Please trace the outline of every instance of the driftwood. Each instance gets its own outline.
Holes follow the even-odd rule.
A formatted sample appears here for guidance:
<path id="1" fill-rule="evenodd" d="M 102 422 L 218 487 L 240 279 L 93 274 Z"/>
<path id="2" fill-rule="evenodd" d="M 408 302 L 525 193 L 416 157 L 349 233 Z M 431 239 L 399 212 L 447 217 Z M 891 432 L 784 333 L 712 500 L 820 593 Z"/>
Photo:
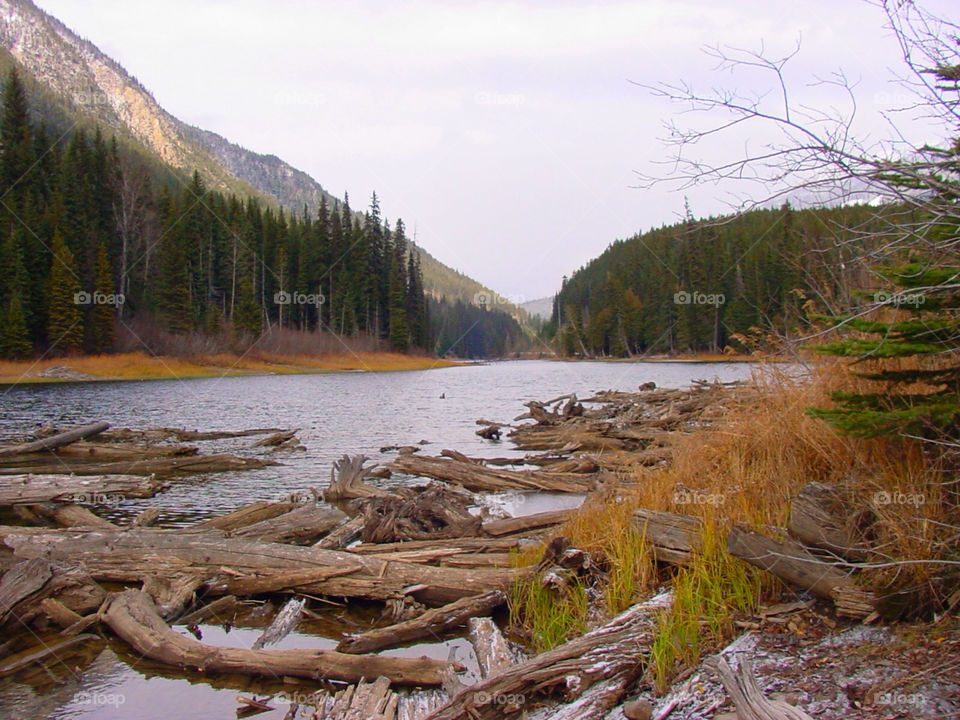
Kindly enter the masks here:
<path id="1" fill-rule="evenodd" d="M 355 553 L 223 537 L 207 532 L 171 532 L 132 529 L 121 533 L 61 530 L 52 532 L 7 534 L 3 541 L 20 560 L 37 557 L 85 564 L 94 580 L 138 583 L 145 571 L 156 575 L 189 572 L 204 573 L 213 578 L 207 588 L 226 594 L 243 595 L 236 587 L 241 581 L 252 580 L 268 587 L 291 572 L 313 570 L 328 578 L 297 586 L 305 594 L 387 600 L 409 594 L 425 604 L 440 605 L 495 589 L 507 590 L 512 582 L 528 574 L 528 570 L 443 568 L 405 562 L 389 562 Z"/>
<path id="2" fill-rule="evenodd" d="M 271 623 L 257 639 L 252 646 L 252 650 L 259 650 L 269 645 L 276 644 L 294 630 L 300 619 L 306 600 L 302 598 L 288 600 L 278 612 Z"/>
<path id="3" fill-rule="evenodd" d="M 363 507 L 364 524 L 361 536 L 364 542 L 380 543 L 413 540 L 451 538 L 479 535 L 482 520 L 468 511 L 469 500 L 461 494 L 455 493 L 442 485 L 435 484 L 408 497 L 380 497 L 367 500 Z"/>
<path id="4" fill-rule="evenodd" d="M 297 429 L 274 432 L 273 433 L 253 443 L 251 447 L 275 447 L 280 446 L 296 437 Z"/>
<path id="5" fill-rule="evenodd" d="M 345 455 L 340 460 L 333 463 L 330 485 L 323 492 L 323 499 L 329 502 L 362 498 L 393 497 L 394 494 L 364 482 L 364 478 L 368 473 L 368 469 L 364 468 L 364 464 L 367 459 L 364 455 L 353 456 Z"/>
<path id="6" fill-rule="evenodd" d="M 459 628 L 465 625 L 468 619 L 488 614 L 507 601 L 505 594 L 498 589 L 479 596 L 464 598 L 448 605 L 427 611 L 416 618 L 407 621 L 348 637 L 341 641 L 337 647 L 337 651 L 349 653 L 368 653 L 403 644 L 426 637 L 439 637 L 453 629 Z"/>
<path id="7" fill-rule="evenodd" d="M 81 568 L 56 565 L 40 559 L 34 559 L 19 563 L 5 573 L 0 581 L 0 626 L 13 623 L 25 626 L 39 616 L 45 616 L 42 604 L 45 599 L 54 598 L 66 609 L 81 615 L 96 609 L 104 601 L 105 593 Z"/>
<path id="8" fill-rule="evenodd" d="M 492 536 L 501 536 L 541 529 L 561 524 L 569 519 L 574 514 L 574 510 L 556 510 L 490 521 L 482 525 L 483 532 Z"/>
<path id="9" fill-rule="evenodd" d="M 211 518 L 194 524 L 191 528 L 200 529 L 216 529 L 228 531 L 251 525 L 258 522 L 271 519 L 288 512 L 297 505 L 292 502 L 270 502 L 260 501 L 240 508 L 224 515 Z"/>
<path id="10" fill-rule="evenodd" d="M 168 475 L 248 470 L 277 465 L 275 461 L 258 458 L 247 458 L 229 454 L 186 456 L 150 458 L 104 462 L 97 461 L 89 462 L 79 459 L 57 458 L 55 462 L 49 462 L 38 465 L 11 467 L 0 467 L 0 475 L 6 475 L 28 473 L 40 473 L 64 475 L 154 475 Z"/>
<path id="11" fill-rule="evenodd" d="M 359 538 L 362 532 L 364 524 L 364 518 L 359 515 L 346 522 L 342 523 L 325 536 L 325 537 L 315 544 L 315 547 L 335 550 L 344 548 Z"/>
<path id="12" fill-rule="evenodd" d="M 60 639 L 43 641 L 37 645 L 9 656 L 0 661 L 0 678 L 14 674 L 26 668 L 34 667 L 42 663 L 48 658 L 56 658 L 59 662 L 63 662 L 62 658 L 65 651 L 88 642 L 100 640 L 98 636 L 90 634 L 80 634 Z"/>
<path id="13" fill-rule="evenodd" d="M 4 447 L 0 447 L 0 457 L 51 450 L 103 432 L 109 428 L 109 423 L 99 421 L 33 441 Z"/>
<path id="14" fill-rule="evenodd" d="M 331 651 L 306 649 L 286 650 L 253 650 L 210 646 L 186 637 L 170 629 L 158 614 L 150 598 L 142 592 L 127 590 L 112 597 L 102 612 L 103 620 L 113 632 L 142 655 L 158 662 L 185 669 L 195 669 L 205 673 L 218 672 L 275 677 L 297 677 L 315 680 L 335 680 L 354 683 L 366 677 L 383 675 L 396 685 L 440 685 L 442 670 L 449 664 L 427 658 L 407 658 L 348 655 Z"/>
<path id="15" fill-rule="evenodd" d="M 336 693 L 319 692 L 315 695 L 316 711 L 312 716 L 318 720 L 393 720 L 397 718 L 400 698 L 391 690 L 389 678 L 379 677 L 373 682 L 360 682 Z"/>
<path id="16" fill-rule="evenodd" d="M 450 551 L 446 554 L 496 552 L 505 552 L 519 547 L 521 539 L 517 537 L 486 538 L 482 537 L 474 538 L 466 537 L 453 540 L 438 541 L 434 540 L 401 542 L 391 543 L 363 543 L 349 548 L 348 552 L 362 555 L 369 554 L 380 555 L 386 553 L 425 550 L 437 550 Z M 0 540 L 9 528 L 0 527 Z"/>
<path id="17" fill-rule="evenodd" d="M 867 525 L 872 519 L 865 518 L 863 514 L 851 516 L 849 503 L 844 502 L 837 488 L 819 483 L 808 483 L 791 502 L 788 532 L 805 544 L 825 549 L 839 556 L 852 561 L 865 561 L 869 554 L 862 537 L 860 524 Z"/>
<path id="18" fill-rule="evenodd" d="M 643 670 L 642 658 L 650 649 L 656 630 L 658 613 L 672 602 L 671 593 L 663 593 L 644 603 L 635 605 L 606 624 L 580 637 L 524 662 L 513 665 L 467 688 L 445 706 L 430 716 L 430 720 L 453 720 L 465 717 L 498 720 L 512 711 L 530 710 L 537 701 L 546 699 L 558 692 L 569 705 L 559 709 L 568 717 L 580 720 L 604 717 L 620 700 L 627 688 Z"/>
<path id="19" fill-rule="evenodd" d="M 230 536 L 274 542 L 305 544 L 314 542 L 346 519 L 347 515 L 337 508 L 320 507 L 310 502 L 277 517 L 252 524 L 230 532 Z"/>
<path id="20" fill-rule="evenodd" d="M 235 431 L 199 431 L 168 427 L 155 427 L 151 428 L 139 429 L 122 428 L 109 430 L 102 434 L 103 438 L 113 442 L 160 442 L 170 440 L 176 440 L 180 442 L 187 442 L 235 438 L 267 434 L 282 431 L 282 428 L 260 428 Z"/>
<path id="21" fill-rule="evenodd" d="M 153 601 L 159 614 L 166 619 L 180 615 L 186 606 L 193 604 L 196 594 L 203 585 L 207 578 L 205 573 L 188 571 L 165 574 L 150 574 L 145 576 L 142 583 L 142 589 Z"/>
<path id="22" fill-rule="evenodd" d="M 151 477 L 138 477 L 134 475 L 107 475 L 83 478 L 60 474 L 49 474 L 31 475 L 16 474 L 0 478 L 0 505 L 12 505 L 22 503 L 31 504 L 57 500 L 78 503 L 100 504 L 130 497 L 141 498 L 153 496 L 163 488 L 162 483 Z"/>
<path id="23" fill-rule="evenodd" d="M 72 504 L 45 503 L 32 506 L 32 510 L 38 515 L 52 521 L 61 527 L 81 527 L 111 531 L 120 531 L 120 527 L 96 515 L 85 507 Z"/>
<path id="24" fill-rule="evenodd" d="M 661 562 L 680 565 L 689 563 L 693 553 L 702 550 L 702 521 L 694 517 L 680 514 L 642 509 L 634 510 L 633 521 L 651 547 L 656 560 Z"/>
<path id="25" fill-rule="evenodd" d="M 220 618 L 224 617 L 228 617 L 232 618 L 238 604 L 237 598 L 232 595 L 225 595 L 185 615 L 180 616 L 176 621 L 179 624 L 189 626 L 197 625 L 206 621 L 211 618 L 215 618 L 218 623 L 223 622 Z"/>
<path id="26" fill-rule="evenodd" d="M 410 455 L 398 455 L 387 467 L 392 471 L 418 477 L 426 477 L 459 485 L 473 492 L 495 492 L 512 489 L 563 492 L 586 492 L 593 487 L 592 479 L 576 473 L 552 473 L 540 470 L 514 471 L 486 467 L 473 461 L 439 457 L 429 457 Z"/>
<path id="27" fill-rule="evenodd" d="M 480 670 L 481 678 L 486 678 L 504 671 L 514 663 L 514 657 L 506 640 L 493 620 L 488 617 L 475 617 L 468 621 L 469 633 L 468 637 L 475 653 Z"/>
<path id="28" fill-rule="evenodd" d="M 724 658 L 719 658 L 716 664 L 717 674 L 735 706 L 738 720 L 813 720 L 811 716 L 785 702 L 767 699 L 758 686 L 752 672 L 751 664 L 747 658 L 742 658 L 736 674 Z"/>

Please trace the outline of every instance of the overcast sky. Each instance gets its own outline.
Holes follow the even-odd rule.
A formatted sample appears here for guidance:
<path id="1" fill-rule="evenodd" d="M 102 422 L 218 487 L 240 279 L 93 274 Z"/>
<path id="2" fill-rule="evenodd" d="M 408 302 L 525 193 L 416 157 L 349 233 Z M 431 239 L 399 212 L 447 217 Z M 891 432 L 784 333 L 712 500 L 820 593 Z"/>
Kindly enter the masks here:
<path id="1" fill-rule="evenodd" d="M 122 64 L 174 115 L 256 151 L 275 154 L 310 174 L 336 196 L 348 190 L 353 207 L 364 207 L 375 189 L 388 219 L 402 218 L 419 243 L 435 256 L 506 295 L 529 300 L 554 293 L 561 280 L 616 240 L 679 218 L 683 212 L 684 192 L 636 189 L 636 172 L 658 172 L 653 163 L 667 159 L 662 124 L 677 110 L 635 84 L 687 80 L 703 87 L 767 87 L 756 74 L 717 74 L 702 47 L 724 43 L 784 54 L 802 39 L 802 50 L 789 67 L 788 80 L 811 103 L 830 102 L 828 90 L 807 83 L 840 68 L 857 83 L 862 131 L 879 136 L 886 132 L 876 112 L 898 101 L 888 69 L 897 65 L 897 50 L 878 9 L 860 0 L 663 0 L 659 2 L 364 2 L 141 0 L 37 0 L 39 5 Z M 686 192 L 697 216 L 726 210 L 730 188 L 702 187 Z"/>

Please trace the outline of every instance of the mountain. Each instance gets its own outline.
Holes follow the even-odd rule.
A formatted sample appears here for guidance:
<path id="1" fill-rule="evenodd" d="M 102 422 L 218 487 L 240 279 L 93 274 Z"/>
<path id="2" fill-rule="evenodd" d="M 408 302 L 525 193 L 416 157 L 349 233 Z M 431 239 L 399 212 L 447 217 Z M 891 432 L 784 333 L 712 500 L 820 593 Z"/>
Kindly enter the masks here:
<path id="1" fill-rule="evenodd" d="M 544 320 L 550 320 L 553 308 L 553 297 L 549 296 L 521 303 L 520 307 L 526 311 L 532 316 L 538 317 Z"/>
<path id="2" fill-rule="evenodd" d="M 299 215 L 305 205 L 313 213 L 324 196 L 332 204 L 336 200 L 314 178 L 275 156 L 252 152 L 212 132 L 192 126 L 169 114 L 135 77 L 89 42 L 28 0 L 0 0 L 0 46 L 7 52 L 0 59 L 0 69 L 5 71 L 14 60 L 22 72 L 34 107 L 48 124 L 62 132 L 74 126 L 100 125 L 140 148 L 158 163 L 171 167 L 185 184 L 193 170 L 198 171 L 209 188 L 244 196 L 254 196 L 269 204 L 281 206 Z M 445 265 L 419 247 L 426 291 L 433 295 L 472 302 L 478 293 L 492 291 L 460 272 Z M 506 310 L 518 316 L 523 316 L 510 305 Z"/>

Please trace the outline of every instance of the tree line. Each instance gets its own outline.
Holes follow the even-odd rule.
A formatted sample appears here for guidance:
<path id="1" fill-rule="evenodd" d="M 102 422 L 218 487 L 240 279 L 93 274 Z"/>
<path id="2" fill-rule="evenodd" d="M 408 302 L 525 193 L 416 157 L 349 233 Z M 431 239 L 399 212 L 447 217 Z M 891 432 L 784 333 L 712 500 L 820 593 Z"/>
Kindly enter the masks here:
<path id="1" fill-rule="evenodd" d="M 432 349 L 431 326 L 419 257 L 399 219 L 392 225 L 382 218 L 376 193 L 362 217 L 351 209 L 348 199 L 322 203 L 317 212 L 296 215 L 261 205 L 257 200 L 213 191 L 195 171 L 188 183 L 170 179 L 98 129 L 74 129 L 58 137 L 41 122 L 32 122 L 24 86 L 14 70 L 4 84 L 0 132 L 0 342 L 1 357 L 22 358 L 37 354 L 103 353 L 114 349 L 117 326 L 135 316 L 148 318 L 164 331 L 176 335 L 230 331 L 241 342 L 277 327 L 380 339 L 396 350 Z"/>

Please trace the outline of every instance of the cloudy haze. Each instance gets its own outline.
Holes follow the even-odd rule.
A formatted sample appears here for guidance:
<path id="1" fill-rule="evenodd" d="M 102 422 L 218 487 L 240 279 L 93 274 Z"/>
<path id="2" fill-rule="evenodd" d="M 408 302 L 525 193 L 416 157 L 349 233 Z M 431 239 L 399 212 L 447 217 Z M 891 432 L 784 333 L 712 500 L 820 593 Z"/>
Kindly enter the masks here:
<path id="1" fill-rule="evenodd" d="M 887 132 L 877 113 L 898 100 L 888 68 L 898 65 L 897 49 L 877 8 L 857 0 L 586 3 L 426 2 L 422 3 L 168 0 L 148 3 L 125 0 L 39 0 L 39 5 L 122 64 L 173 114 L 258 152 L 275 154 L 312 175 L 335 196 L 349 191 L 354 207 L 363 207 L 375 189 L 388 219 L 402 217 L 421 245 L 442 260 L 507 295 L 531 299 L 554 293 L 561 278 L 601 252 L 612 241 L 679 218 L 685 194 L 665 188 L 638 190 L 635 172 L 652 172 L 669 154 L 660 141 L 663 123 L 677 110 L 636 85 L 684 79 L 703 87 L 768 87 L 754 74 L 716 74 L 702 47 L 721 43 L 785 53 L 802 38 L 802 49 L 790 66 L 788 81 L 813 105 L 833 100 L 827 89 L 807 83 L 840 67 L 858 83 L 860 131 L 879 137 Z M 686 192 L 696 216 L 723 212 L 728 195 L 724 188 L 700 187 Z"/>

